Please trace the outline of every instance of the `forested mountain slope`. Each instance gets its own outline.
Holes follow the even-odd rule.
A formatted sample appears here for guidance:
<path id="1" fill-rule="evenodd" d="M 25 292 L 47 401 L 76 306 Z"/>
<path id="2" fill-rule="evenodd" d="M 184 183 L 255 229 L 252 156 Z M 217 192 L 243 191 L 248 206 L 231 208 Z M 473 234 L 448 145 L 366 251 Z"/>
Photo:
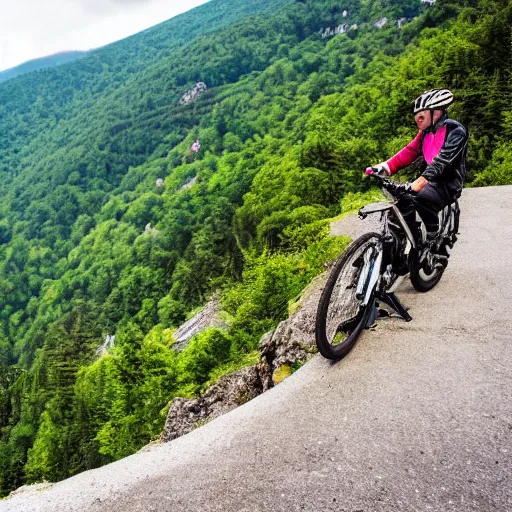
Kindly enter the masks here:
<path id="1" fill-rule="evenodd" d="M 357 193 L 368 190 L 360 169 L 392 154 L 415 135 L 410 103 L 417 94 L 433 86 L 451 87 L 458 98 L 452 115 L 470 128 L 470 181 L 477 184 L 510 183 L 511 131 L 511 8 L 508 1 L 438 1 L 433 8 L 423 9 L 420 0 L 262 1 L 213 0 L 195 10 L 68 65 L 19 77 L 0 85 L 0 124 L 5 135 L 0 143 L 0 304 L 0 430 L 0 488 L 4 493 L 26 481 L 59 479 L 130 454 L 159 434 L 170 398 L 192 395 L 225 370 L 248 360 L 261 335 L 287 315 L 288 304 L 339 249 L 339 242 L 328 239 L 328 220 Z M 207 330 L 179 354 L 170 349 L 173 329 L 215 290 L 220 290 L 228 331 Z M 208 88 L 187 105 L 179 100 L 198 82 L 205 82 Z M 102 356 L 96 351 L 107 335 L 115 335 L 115 346 Z M 346 32 L 323 37 L 325 29 L 342 25 Z M 388 20 L 380 30 L 373 24 L 386 16 Z M 401 28 L 394 21 L 406 17 Z"/>
<path id="2" fill-rule="evenodd" d="M 31 72 L 60 65 L 74 61 L 85 56 L 88 52 L 80 51 L 68 51 L 28 61 L 20 65 L 5 70 L 0 72 L 0 82 Z"/>

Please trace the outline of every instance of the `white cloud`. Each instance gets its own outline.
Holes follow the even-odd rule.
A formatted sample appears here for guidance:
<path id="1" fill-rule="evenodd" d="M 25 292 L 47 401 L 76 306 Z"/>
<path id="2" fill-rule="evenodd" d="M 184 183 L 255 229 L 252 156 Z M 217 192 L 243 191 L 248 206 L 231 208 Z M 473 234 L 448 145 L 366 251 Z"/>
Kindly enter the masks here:
<path id="1" fill-rule="evenodd" d="M 8 2 L 3 6 L 0 21 L 0 70 L 12 67 L 32 59 L 68 50 L 85 50 L 98 47 L 123 38 L 157 24 L 207 1 L 203 0 L 81 0 L 73 2 L 69 0 L 18 0 L 14 2 Z"/>

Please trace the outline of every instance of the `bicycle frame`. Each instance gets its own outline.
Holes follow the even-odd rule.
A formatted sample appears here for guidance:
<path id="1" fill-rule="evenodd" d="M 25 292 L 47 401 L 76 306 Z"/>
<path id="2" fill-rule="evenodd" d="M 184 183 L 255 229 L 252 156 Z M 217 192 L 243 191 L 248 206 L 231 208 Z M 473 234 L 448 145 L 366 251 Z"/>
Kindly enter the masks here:
<path id="1" fill-rule="evenodd" d="M 357 282 L 356 291 L 356 298 L 361 301 L 361 307 L 366 307 L 371 300 L 379 300 L 387 304 L 401 316 L 404 320 L 409 321 L 412 319 L 393 292 L 392 288 L 398 279 L 394 281 L 387 292 L 382 286 L 381 282 L 384 272 L 383 267 L 385 247 L 384 248 L 385 241 L 393 238 L 389 228 L 389 213 L 393 212 L 411 245 L 416 250 L 417 244 L 403 216 L 396 206 L 396 202 L 387 202 L 385 203 L 375 203 L 367 205 L 359 210 L 359 216 L 364 219 L 366 216 L 377 213 L 381 213 L 381 220 L 380 239 L 374 247 L 373 251 L 365 252 L 363 266 Z M 374 322 L 374 317 L 370 316 L 369 323 Z"/>
<path id="2" fill-rule="evenodd" d="M 399 222 L 401 227 L 410 243 L 413 249 L 417 249 L 417 244 L 411 231 L 409 227 L 402 214 L 396 205 L 396 203 L 392 203 L 391 210 Z M 388 218 L 384 219 L 381 219 L 381 223 L 384 226 L 381 226 L 381 230 L 384 235 L 386 235 L 389 233 Z"/>
<path id="3" fill-rule="evenodd" d="M 387 202 L 373 203 L 365 206 L 359 210 L 359 217 L 363 219 L 372 214 L 381 213 L 380 226 L 380 232 L 383 243 L 380 248 L 379 255 L 379 273 L 383 274 L 385 269 L 380 268 L 383 262 L 388 260 L 384 258 L 385 242 L 392 240 L 394 236 L 391 232 L 389 217 L 391 212 L 394 216 L 394 219 L 398 220 L 398 225 L 405 235 L 410 244 L 409 252 L 417 250 L 417 243 L 409 227 L 402 214 L 396 205 L 396 201 L 393 202 Z M 371 283 L 375 284 L 377 280 L 373 279 Z M 360 292 L 358 298 L 363 298 Z M 365 268 L 362 272 L 364 275 Z"/>
<path id="4" fill-rule="evenodd" d="M 372 203 L 365 206 L 360 209 L 358 214 L 361 219 L 365 219 L 369 215 L 376 213 L 381 213 L 381 234 L 385 237 L 389 236 L 390 232 L 388 222 L 389 211 L 392 211 L 400 224 L 400 226 L 406 235 L 413 248 L 416 249 L 417 245 L 413 235 L 402 214 L 396 205 L 396 202 L 381 202 L 379 203 Z"/>

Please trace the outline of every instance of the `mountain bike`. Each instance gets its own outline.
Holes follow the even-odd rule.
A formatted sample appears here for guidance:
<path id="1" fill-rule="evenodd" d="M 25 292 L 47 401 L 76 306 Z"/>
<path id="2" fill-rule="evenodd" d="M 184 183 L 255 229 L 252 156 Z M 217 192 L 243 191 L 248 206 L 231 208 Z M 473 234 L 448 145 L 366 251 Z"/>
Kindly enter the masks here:
<path id="1" fill-rule="evenodd" d="M 328 359 L 341 359 L 350 351 L 363 329 L 371 327 L 379 316 L 390 314 L 384 309 L 379 309 L 380 303 L 384 303 L 406 321 L 413 320 L 394 293 L 407 274 L 414 288 L 421 292 L 430 291 L 440 280 L 448 262 L 450 251 L 457 239 L 460 210 L 457 199 L 439 213 L 440 226 L 435 240 L 426 243 L 426 229 L 421 223 L 421 240 L 416 240 L 396 204 L 404 194 L 414 194 L 409 183 L 400 183 L 376 174 L 370 175 L 378 180 L 384 194 L 389 200 L 366 205 L 359 210 L 358 215 L 363 219 L 371 215 L 380 214 L 380 231 L 367 233 L 352 242 L 333 267 L 321 295 L 317 311 L 315 336 L 319 352 Z"/>

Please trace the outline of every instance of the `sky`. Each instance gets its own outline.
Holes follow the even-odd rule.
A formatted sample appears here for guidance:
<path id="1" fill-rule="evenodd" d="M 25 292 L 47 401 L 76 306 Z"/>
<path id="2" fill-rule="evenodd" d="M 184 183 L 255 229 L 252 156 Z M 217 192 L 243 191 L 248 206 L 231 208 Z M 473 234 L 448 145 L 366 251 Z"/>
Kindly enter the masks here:
<path id="1" fill-rule="evenodd" d="M 155 25 L 206 2 L 208 0 L 22 0 L 10 1 L 3 2 L 0 17 L 0 71 L 16 66 L 32 59 L 70 50 L 87 50 L 99 47 L 128 36 Z"/>

